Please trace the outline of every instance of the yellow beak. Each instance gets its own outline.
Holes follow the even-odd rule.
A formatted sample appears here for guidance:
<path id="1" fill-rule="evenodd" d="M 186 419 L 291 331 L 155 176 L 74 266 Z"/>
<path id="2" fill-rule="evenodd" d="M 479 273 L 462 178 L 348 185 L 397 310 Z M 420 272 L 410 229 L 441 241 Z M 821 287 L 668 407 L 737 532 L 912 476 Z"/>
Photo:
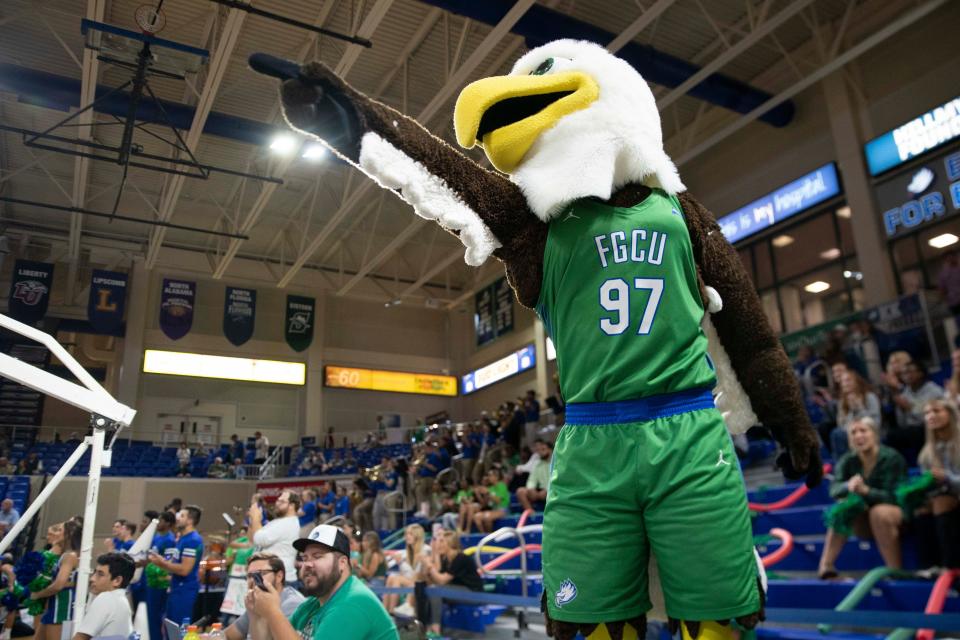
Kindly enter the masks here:
<path id="1" fill-rule="evenodd" d="M 589 75 L 581 72 L 564 72 L 552 74 L 519 76 L 495 76 L 473 82 L 462 90 L 455 107 L 454 123 L 458 143 L 465 148 L 473 148 L 479 141 L 494 167 L 505 173 L 513 173 L 540 134 L 551 127 L 564 116 L 587 107 L 599 97 L 599 86 Z"/>

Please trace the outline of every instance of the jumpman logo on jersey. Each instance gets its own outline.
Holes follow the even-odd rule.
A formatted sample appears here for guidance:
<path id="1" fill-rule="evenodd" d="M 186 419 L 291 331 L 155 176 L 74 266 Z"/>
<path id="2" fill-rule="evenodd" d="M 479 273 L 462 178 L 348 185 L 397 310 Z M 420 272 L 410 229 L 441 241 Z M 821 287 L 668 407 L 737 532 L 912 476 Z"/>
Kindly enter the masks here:
<path id="1" fill-rule="evenodd" d="M 722 449 L 718 450 L 719 456 L 718 460 L 715 466 L 720 466 L 721 464 L 725 465 L 730 466 L 730 462 L 724 460 L 723 455 L 724 455 Z"/>
<path id="2" fill-rule="evenodd" d="M 579 219 L 581 218 L 573 213 L 574 210 L 572 208 L 567 210 L 567 214 L 563 221 L 566 221 L 572 219 Z"/>

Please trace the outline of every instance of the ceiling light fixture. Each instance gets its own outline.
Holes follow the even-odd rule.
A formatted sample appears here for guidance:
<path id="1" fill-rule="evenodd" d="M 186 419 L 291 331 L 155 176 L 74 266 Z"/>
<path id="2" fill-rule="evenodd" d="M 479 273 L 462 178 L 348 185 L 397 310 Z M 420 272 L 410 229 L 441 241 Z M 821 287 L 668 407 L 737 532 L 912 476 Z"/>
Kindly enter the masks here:
<path id="1" fill-rule="evenodd" d="M 794 242 L 794 238 L 788 235 L 780 235 L 774 238 L 772 241 L 773 246 L 777 248 L 783 248 L 793 243 Z"/>
<path id="2" fill-rule="evenodd" d="M 830 288 L 830 284 L 826 282 L 822 281 L 814 281 L 804 286 L 804 290 L 811 293 L 819 293 L 827 290 Z"/>
<path id="3" fill-rule="evenodd" d="M 280 155 L 287 155 L 295 151 L 297 146 L 297 140 L 294 136 L 284 133 L 276 135 L 271 141 L 269 146 L 270 150 Z"/>
<path id="4" fill-rule="evenodd" d="M 957 235 L 950 233 L 945 233 L 934 237 L 929 240 L 928 244 L 933 247 L 939 249 L 955 244 L 960 240 Z"/>
<path id="5" fill-rule="evenodd" d="M 820 257 L 825 260 L 833 260 L 840 257 L 841 253 L 839 248 L 834 247 L 824 251 L 820 252 Z"/>
<path id="6" fill-rule="evenodd" d="M 844 206 L 836 209 L 836 215 L 841 218 L 848 219 L 852 218 L 852 212 L 850 206 Z"/>
<path id="7" fill-rule="evenodd" d="M 326 154 L 327 150 L 325 146 L 319 143 L 308 144 L 302 154 L 302 158 L 309 160 L 321 160 Z"/>

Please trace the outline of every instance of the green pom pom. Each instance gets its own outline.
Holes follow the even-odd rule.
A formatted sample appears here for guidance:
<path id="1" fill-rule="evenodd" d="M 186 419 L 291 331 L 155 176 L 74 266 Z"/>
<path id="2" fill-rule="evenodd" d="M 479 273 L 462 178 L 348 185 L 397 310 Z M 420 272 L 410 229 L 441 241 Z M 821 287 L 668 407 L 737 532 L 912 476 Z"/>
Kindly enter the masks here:
<path id="1" fill-rule="evenodd" d="M 846 499 L 831 506 L 824 513 L 824 521 L 827 527 L 832 529 L 839 534 L 848 536 L 852 534 L 852 525 L 857 516 L 867 511 L 867 505 L 861 496 L 857 494 L 849 494 Z"/>
<path id="2" fill-rule="evenodd" d="M 920 476 L 902 483 L 897 487 L 895 492 L 898 505 L 903 509 L 904 513 L 907 518 L 912 518 L 915 511 L 926 503 L 928 493 L 938 485 L 931 473 L 927 472 Z"/>
<path id="3" fill-rule="evenodd" d="M 170 583 L 170 576 L 167 571 L 156 565 L 152 564 L 147 564 L 145 570 L 148 587 L 156 589 L 166 589 Z"/>

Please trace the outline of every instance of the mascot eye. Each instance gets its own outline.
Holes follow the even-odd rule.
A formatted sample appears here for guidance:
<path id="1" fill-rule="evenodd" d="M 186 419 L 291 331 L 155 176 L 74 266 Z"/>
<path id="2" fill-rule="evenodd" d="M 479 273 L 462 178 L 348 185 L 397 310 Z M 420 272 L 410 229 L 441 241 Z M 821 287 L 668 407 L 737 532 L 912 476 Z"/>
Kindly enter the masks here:
<path id="1" fill-rule="evenodd" d="M 541 63 L 536 69 L 531 72 L 531 75 L 543 75 L 547 73 L 554 65 L 554 58 L 548 58 Z"/>

